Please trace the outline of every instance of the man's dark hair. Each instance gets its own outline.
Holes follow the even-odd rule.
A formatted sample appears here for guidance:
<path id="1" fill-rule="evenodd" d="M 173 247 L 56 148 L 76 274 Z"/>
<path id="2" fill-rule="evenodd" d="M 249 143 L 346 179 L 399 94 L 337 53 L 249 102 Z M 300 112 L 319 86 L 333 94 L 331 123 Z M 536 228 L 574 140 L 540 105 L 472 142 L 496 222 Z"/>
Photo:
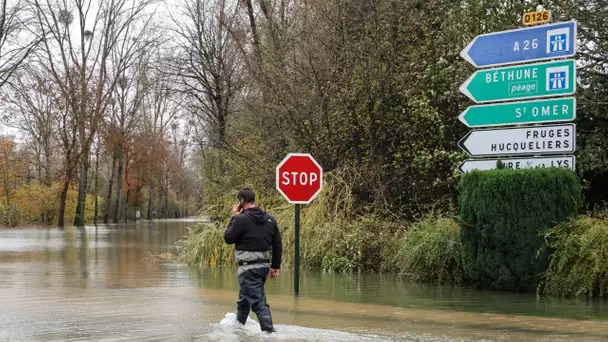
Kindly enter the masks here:
<path id="1" fill-rule="evenodd" d="M 253 190 L 249 188 L 244 188 L 238 192 L 237 197 L 238 200 L 243 202 L 244 203 L 254 203 L 255 201 L 255 194 Z"/>

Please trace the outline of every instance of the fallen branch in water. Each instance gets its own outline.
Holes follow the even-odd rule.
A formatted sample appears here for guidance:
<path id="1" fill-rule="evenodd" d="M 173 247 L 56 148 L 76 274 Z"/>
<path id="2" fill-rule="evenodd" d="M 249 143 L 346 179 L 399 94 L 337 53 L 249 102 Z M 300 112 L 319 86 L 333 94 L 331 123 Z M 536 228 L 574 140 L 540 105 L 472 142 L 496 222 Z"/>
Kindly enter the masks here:
<path id="1" fill-rule="evenodd" d="M 160 263 L 175 262 L 177 261 L 177 257 L 171 253 L 169 252 L 162 253 L 158 255 L 155 255 L 149 252 L 147 257 L 142 259 L 141 261 L 143 262 Z"/>

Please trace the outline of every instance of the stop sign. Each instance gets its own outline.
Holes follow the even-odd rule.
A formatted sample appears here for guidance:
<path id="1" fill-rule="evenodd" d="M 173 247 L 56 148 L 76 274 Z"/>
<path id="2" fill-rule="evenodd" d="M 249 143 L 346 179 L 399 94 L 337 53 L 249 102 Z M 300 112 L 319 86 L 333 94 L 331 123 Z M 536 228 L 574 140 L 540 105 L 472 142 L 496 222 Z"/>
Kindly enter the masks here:
<path id="1" fill-rule="evenodd" d="M 310 154 L 294 153 L 289 153 L 276 168 L 276 185 L 277 189 L 290 203 L 297 204 L 309 204 L 322 189 L 322 178 L 323 172 L 322 168 L 314 158 Z"/>

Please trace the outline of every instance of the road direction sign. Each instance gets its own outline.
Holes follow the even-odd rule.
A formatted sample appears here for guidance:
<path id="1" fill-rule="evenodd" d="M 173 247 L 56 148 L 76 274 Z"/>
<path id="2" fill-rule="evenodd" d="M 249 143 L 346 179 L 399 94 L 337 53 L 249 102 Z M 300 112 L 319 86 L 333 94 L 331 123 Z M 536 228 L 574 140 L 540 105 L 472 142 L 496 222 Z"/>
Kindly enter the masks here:
<path id="1" fill-rule="evenodd" d="M 553 125 L 521 127 L 497 129 L 475 130 L 471 131 L 458 142 L 458 146 L 470 155 L 475 156 L 524 155 L 546 154 L 567 153 L 574 152 L 576 139 L 575 124 L 563 124 L 559 125 Z"/>
<path id="2" fill-rule="evenodd" d="M 576 52 L 576 32 L 577 26 L 576 21 L 568 21 L 559 23 L 483 34 L 476 37 L 461 51 L 460 56 L 477 68 L 553 59 L 561 57 L 572 57 Z"/>
<path id="3" fill-rule="evenodd" d="M 525 26 L 538 24 L 547 23 L 551 21 L 551 11 L 547 10 L 531 12 L 524 13 L 522 18 L 522 22 Z"/>
<path id="4" fill-rule="evenodd" d="M 576 69 L 574 60 L 547 62 L 483 70 L 478 70 L 465 81 L 460 87 L 460 91 L 477 103 L 482 103 L 554 96 L 575 94 L 576 88 Z"/>
<path id="5" fill-rule="evenodd" d="M 322 182 L 323 172 L 322 168 L 314 158 L 310 154 L 294 153 L 289 153 L 276 168 L 276 188 L 291 204 L 307 204 L 311 202 L 322 189 Z"/>
<path id="6" fill-rule="evenodd" d="M 514 158 L 500 158 L 503 163 L 505 169 L 522 169 L 537 168 L 562 167 L 574 171 L 576 158 L 572 155 L 566 155 L 568 156 L 536 157 Z M 465 173 L 475 170 L 489 170 L 496 169 L 499 158 L 494 158 L 492 159 L 469 159 L 462 162 L 458 167 L 460 172 Z"/>
<path id="7" fill-rule="evenodd" d="M 471 106 L 459 115 L 459 120 L 468 127 L 487 127 L 537 123 L 556 122 L 573 121 L 576 117 L 576 101 L 574 97 L 569 97 L 565 98 L 545 99 L 538 100 Z"/>

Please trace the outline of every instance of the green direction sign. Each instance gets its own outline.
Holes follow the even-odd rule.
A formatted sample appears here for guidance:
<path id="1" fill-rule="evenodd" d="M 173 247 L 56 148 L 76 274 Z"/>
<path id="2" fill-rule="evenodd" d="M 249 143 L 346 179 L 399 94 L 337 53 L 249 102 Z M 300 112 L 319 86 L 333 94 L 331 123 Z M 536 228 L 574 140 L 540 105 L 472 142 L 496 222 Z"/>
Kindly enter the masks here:
<path id="1" fill-rule="evenodd" d="M 459 120 L 467 126 L 472 128 L 479 127 L 485 127 L 554 122 L 573 121 L 576 117 L 576 101 L 574 97 L 568 97 L 566 98 L 546 99 L 485 105 L 471 106 L 459 115 Z"/>
<path id="2" fill-rule="evenodd" d="M 478 70 L 461 85 L 460 91 L 477 103 L 481 103 L 556 96 L 574 94 L 576 89 L 576 69 L 574 60 L 557 61 L 531 64 L 490 69 Z"/>

